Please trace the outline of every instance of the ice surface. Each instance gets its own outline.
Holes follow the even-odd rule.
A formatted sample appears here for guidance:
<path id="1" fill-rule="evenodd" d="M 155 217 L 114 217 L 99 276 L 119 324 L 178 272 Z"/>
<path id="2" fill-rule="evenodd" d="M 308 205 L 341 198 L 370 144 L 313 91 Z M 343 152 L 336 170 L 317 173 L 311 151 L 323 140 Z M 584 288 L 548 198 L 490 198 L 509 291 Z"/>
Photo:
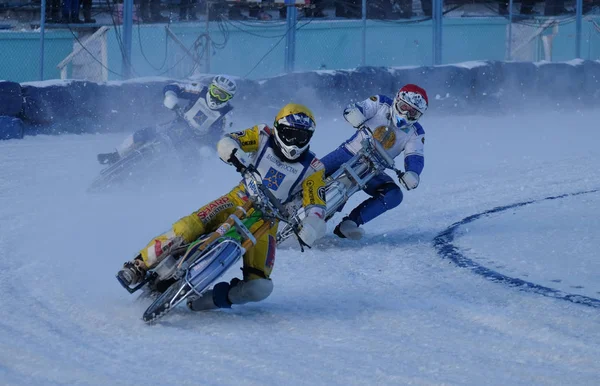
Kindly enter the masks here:
<path id="1" fill-rule="evenodd" d="M 406 194 L 402 205 L 365 226 L 366 238 L 359 242 L 338 239 L 330 234 L 303 255 L 291 241 L 280 247 L 273 276 L 275 290 L 268 300 L 223 311 L 190 314 L 184 307 L 171 313 L 159 325 L 147 326 L 140 320 L 146 305 L 121 289 L 113 276 L 124 261 L 175 220 L 230 189 L 239 180 L 234 170 L 214 157 L 198 165 L 197 174 L 185 180 L 158 174 L 138 189 L 93 195 L 84 191 L 101 167 L 95 162 L 95 153 L 109 151 L 122 139 L 122 135 L 43 136 L 0 142 L 0 384 L 15 385 L 348 385 L 597 385 L 600 378 L 600 310 L 522 291 L 490 281 L 437 256 L 431 240 L 444 229 L 467 216 L 499 206 L 600 187 L 598 112 L 563 114 L 544 112 L 528 116 L 423 118 L 426 135 L 426 164 L 419 188 Z M 574 292 L 581 291 L 591 296 L 598 288 L 599 194 L 591 194 L 534 204 L 477 220 L 457 234 L 455 242 L 481 264 L 503 265 L 506 274 L 528 274 L 528 280 Z M 313 148 L 321 156 L 353 132 L 339 117 L 321 113 Z M 329 227 L 364 197 L 359 193 Z"/>

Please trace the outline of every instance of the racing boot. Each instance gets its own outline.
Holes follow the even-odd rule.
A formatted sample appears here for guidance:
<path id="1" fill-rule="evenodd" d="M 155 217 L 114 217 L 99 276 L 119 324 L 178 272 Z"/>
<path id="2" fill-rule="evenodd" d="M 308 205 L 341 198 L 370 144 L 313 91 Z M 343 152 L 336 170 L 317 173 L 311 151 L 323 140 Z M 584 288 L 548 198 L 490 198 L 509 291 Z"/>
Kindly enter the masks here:
<path id="1" fill-rule="evenodd" d="M 124 264 L 123 268 L 117 274 L 117 278 L 120 283 L 125 287 L 129 287 L 138 283 L 142 281 L 146 274 L 147 269 L 145 264 L 140 255 L 138 255 L 133 261 L 129 261 Z"/>
<path id="2" fill-rule="evenodd" d="M 333 233 L 341 238 L 348 238 L 354 240 L 358 240 L 362 238 L 364 234 L 364 230 L 360 228 L 357 223 L 349 219 L 349 217 L 345 217 L 336 227 Z"/>
<path id="3" fill-rule="evenodd" d="M 103 165 L 110 165 L 115 163 L 120 160 L 121 157 L 117 151 L 109 153 L 102 153 L 97 155 L 98 162 Z"/>
<path id="4" fill-rule="evenodd" d="M 239 279 L 232 280 L 233 285 L 226 282 L 217 283 L 212 289 L 207 291 L 200 297 L 193 299 L 188 299 L 187 304 L 188 308 L 192 311 L 202 311 L 220 308 L 231 308 L 232 303 L 228 296 L 230 288 L 240 281 Z M 235 283 L 234 280 L 238 280 Z"/>

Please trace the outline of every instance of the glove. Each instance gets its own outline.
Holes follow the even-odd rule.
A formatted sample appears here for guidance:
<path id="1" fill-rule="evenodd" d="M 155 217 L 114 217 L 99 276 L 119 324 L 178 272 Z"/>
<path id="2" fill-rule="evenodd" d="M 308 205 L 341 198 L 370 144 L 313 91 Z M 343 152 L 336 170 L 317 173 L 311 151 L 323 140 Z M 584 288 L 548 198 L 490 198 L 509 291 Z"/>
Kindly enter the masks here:
<path id="1" fill-rule="evenodd" d="M 298 235 L 301 240 L 309 247 L 313 245 L 315 241 L 322 237 L 325 233 L 326 229 L 326 224 L 324 220 L 316 216 L 308 216 L 302 220 L 302 227 Z"/>
<path id="2" fill-rule="evenodd" d="M 233 139 L 229 137 L 224 137 L 218 142 L 217 147 L 217 151 L 221 159 L 226 163 L 231 164 L 231 159 L 233 155 L 247 168 L 250 164 L 250 158 L 247 153 L 240 149 L 238 143 Z"/>
<path id="3" fill-rule="evenodd" d="M 414 189 L 418 186 L 420 179 L 419 175 L 413 171 L 409 171 L 405 172 L 397 171 L 397 174 L 399 181 L 403 186 L 406 190 L 410 190 Z"/>
<path id="4" fill-rule="evenodd" d="M 350 123 L 353 127 L 357 128 L 361 126 L 366 120 L 366 118 L 365 117 L 355 105 L 351 105 L 344 110 L 343 115 L 346 121 Z"/>
<path id="5" fill-rule="evenodd" d="M 170 90 L 165 92 L 163 103 L 166 108 L 173 110 L 177 105 L 179 101 L 179 100 L 175 92 Z"/>

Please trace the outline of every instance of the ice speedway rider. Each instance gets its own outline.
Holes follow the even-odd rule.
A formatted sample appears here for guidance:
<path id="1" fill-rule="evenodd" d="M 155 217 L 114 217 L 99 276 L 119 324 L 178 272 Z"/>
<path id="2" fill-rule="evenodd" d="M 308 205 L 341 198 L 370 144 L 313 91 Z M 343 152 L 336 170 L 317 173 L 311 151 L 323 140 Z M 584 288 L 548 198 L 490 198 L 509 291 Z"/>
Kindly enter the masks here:
<path id="1" fill-rule="evenodd" d="M 229 101 L 235 96 L 237 89 L 236 82 L 230 77 L 223 75 L 216 75 L 207 87 L 197 83 L 184 84 L 178 83 L 172 83 L 164 87 L 164 106 L 171 110 L 180 109 L 181 117 L 185 122 L 183 136 L 187 139 L 191 137 L 203 138 L 212 132 L 218 133 L 219 138 L 223 133 L 227 124 L 227 119 L 233 109 Z M 113 164 L 134 149 L 156 137 L 158 130 L 154 127 L 149 127 L 137 131 L 128 137 L 118 146 L 114 152 L 98 154 L 98 161 L 102 164 Z M 182 130 L 182 128 L 175 125 L 168 127 L 169 130 Z"/>
<path id="2" fill-rule="evenodd" d="M 424 167 L 424 131 L 422 126 L 417 122 L 428 108 L 428 98 L 425 90 L 415 84 L 407 84 L 400 89 L 393 100 L 385 95 L 375 95 L 363 101 L 348 105 L 343 113 L 344 119 L 356 128 L 368 127 L 374 137 L 382 144 L 390 156 L 394 158 L 404 152 L 404 172 L 398 173 L 399 182 L 408 190 L 414 189 L 419 185 L 420 175 Z M 342 238 L 360 239 L 365 231 L 358 227 L 372 220 L 386 211 L 396 207 L 402 202 L 403 196 L 401 189 L 388 174 L 381 173 L 368 182 L 364 190 L 370 197 L 355 208 L 336 226 L 333 233 Z M 358 130 L 354 135 L 333 151 L 322 158 L 327 177 L 333 173 L 359 151 L 365 134 Z"/>
<path id="3" fill-rule="evenodd" d="M 299 236 L 302 241 L 310 246 L 325 233 L 324 166 L 308 148 L 316 126 L 313 114 L 307 107 L 297 104 L 288 104 L 282 108 L 276 116 L 273 128 L 260 124 L 240 132 L 227 134 L 217 143 L 217 150 L 220 158 L 230 164 L 233 156 L 246 165 L 254 165 L 263 183 L 284 205 L 290 214 L 296 213 L 297 208 L 303 207 L 307 214 L 302 222 Z M 154 239 L 131 261 L 125 263 L 123 269 L 116 274 L 123 285 L 134 285 L 143 279 L 148 269 L 153 268 L 175 248 L 195 240 L 200 236 L 214 230 L 248 199 L 249 195 L 242 182 L 228 193 L 175 222 L 170 230 Z M 243 257 L 243 279 L 218 283 L 201 297 L 188 301 L 188 307 L 195 311 L 218 308 L 229 308 L 233 304 L 261 301 L 269 296 L 274 287 L 270 277 L 274 265 L 277 225 L 256 241 L 256 246 L 248 250 Z M 260 221 L 249 230 L 256 229 L 262 225 Z"/>

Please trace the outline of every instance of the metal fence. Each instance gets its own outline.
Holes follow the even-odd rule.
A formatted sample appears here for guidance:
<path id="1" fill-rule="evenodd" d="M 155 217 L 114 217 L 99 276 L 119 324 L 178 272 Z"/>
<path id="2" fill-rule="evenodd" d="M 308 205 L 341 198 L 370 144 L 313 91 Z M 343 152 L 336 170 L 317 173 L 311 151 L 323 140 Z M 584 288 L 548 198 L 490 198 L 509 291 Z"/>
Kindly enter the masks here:
<path id="1" fill-rule="evenodd" d="M 88 79 L 97 81 L 155 76 L 183 78 L 203 73 L 227 73 L 243 77 L 260 78 L 293 71 L 326 70 L 367 66 L 415 66 L 444 64 L 477 60 L 562 61 L 578 58 L 600 59 L 600 18 L 598 14 L 600 0 L 493 1 L 485 0 L 295 0 L 245 1 L 180 0 L 176 3 L 148 0 L 115 2 L 111 0 L 89 0 L 73 13 L 57 8 L 57 0 L 0 0 L 0 45 L 3 55 L 0 65 L 0 78 L 19 82 L 58 78 Z"/>

